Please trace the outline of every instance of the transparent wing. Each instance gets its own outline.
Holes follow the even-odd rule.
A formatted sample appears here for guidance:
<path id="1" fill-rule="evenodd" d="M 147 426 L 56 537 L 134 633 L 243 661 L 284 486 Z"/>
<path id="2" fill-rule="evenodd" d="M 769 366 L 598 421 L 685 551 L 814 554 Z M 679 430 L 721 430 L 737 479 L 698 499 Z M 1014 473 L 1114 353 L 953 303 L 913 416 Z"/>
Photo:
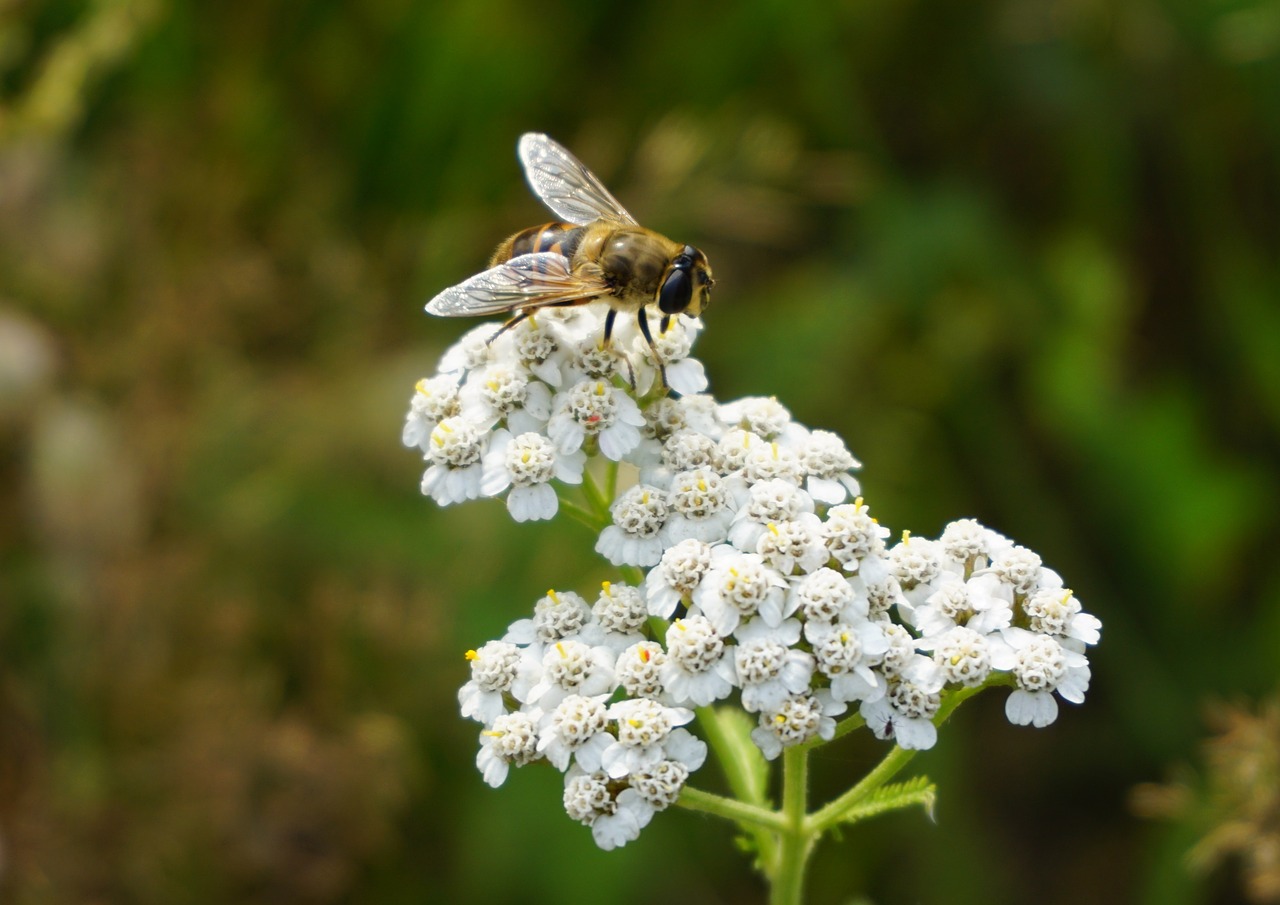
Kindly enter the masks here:
<path id="1" fill-rule="evenodd" d="M 579 225 L 584 225 L 600 218 L 630 225 L 637 225 L 635 220 L 592 173 L 566 149 L 543 133 L 526 133 L 519 139 L 518 152 L 528 180 L 533 190 L 549 209 L 564 220 Z"/>
<path id="2" fill-rule="evenodd" d="M 441 292 L 426 305 L 427 313 L 440 316 L 476 316 L 579 300 L 585 301 L 607 294 L 610 290 L 603 280 L 574 275 L 570 270 L 570 260 L 555 252 L 541 252 L 519 256 L 489 269 Z"/>

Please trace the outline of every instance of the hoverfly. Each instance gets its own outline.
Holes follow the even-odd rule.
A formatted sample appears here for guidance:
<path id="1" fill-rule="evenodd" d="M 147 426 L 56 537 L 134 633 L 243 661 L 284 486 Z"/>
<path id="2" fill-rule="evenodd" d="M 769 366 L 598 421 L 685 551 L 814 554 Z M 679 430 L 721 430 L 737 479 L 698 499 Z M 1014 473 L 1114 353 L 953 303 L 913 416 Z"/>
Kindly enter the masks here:
<path id="1" fill-rule="evenodd" d="M 504 312 L 517 312 L 503 326 L 501 334 L 545 307 L 582 305 L 599 300 L 610 306 L 604 324 L 604 345 L 609 343 L 618 312 L 633 313 L 665 381 L 665 369 L 654 345 L 645 309 L 654 304 L 661 313 L 660 329 L 665 332 L 672 317 L 684 313 L 697 317 L 708 304 L 714 280 L 705 254 L 691 245 L 680 244 L 638 224 L 591 171 L 562 146 L 542 133 L 525 133 L 518 142 L 518 154 L 532 190 L 560 220 L 519 231 L 498 246 L 485 271 L 441 292 L 425 306 L 430 314 L 442 316 L 478 316 Z"/>

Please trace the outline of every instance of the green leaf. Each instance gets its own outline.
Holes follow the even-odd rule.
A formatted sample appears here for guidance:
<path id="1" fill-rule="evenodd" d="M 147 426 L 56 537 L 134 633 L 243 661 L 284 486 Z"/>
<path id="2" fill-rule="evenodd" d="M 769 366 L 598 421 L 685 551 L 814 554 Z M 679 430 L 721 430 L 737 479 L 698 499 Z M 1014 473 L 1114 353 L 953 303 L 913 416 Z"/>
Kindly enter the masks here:
<path id="1" fill-rule="evenodd" d="M 936 786 L 925 776 L 919 776 L 904 782 L 885 785 L 861 800 L 839 815 L 837 819 L 841 823 L 852 823 L 891 811 L 919 805 L 923 807 L 930 820 L 933 820 L 933 810 L 936 799 Z"/>

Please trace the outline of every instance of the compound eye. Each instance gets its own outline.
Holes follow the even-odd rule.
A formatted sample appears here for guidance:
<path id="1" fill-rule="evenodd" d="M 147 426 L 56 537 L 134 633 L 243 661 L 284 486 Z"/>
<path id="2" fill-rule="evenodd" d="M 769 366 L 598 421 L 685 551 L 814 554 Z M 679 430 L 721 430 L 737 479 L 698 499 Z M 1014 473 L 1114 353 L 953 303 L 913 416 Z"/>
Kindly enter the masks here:
<path id="1" fill-rule="evenodd" d="M 660 290 L 658 298 L 658 306 L 664 314 L 671 315 L 680 313 L 689 307 L 692 297 L 692 282 L 688 270 L 678 269 L 673 269 L 668 275 Z"/>

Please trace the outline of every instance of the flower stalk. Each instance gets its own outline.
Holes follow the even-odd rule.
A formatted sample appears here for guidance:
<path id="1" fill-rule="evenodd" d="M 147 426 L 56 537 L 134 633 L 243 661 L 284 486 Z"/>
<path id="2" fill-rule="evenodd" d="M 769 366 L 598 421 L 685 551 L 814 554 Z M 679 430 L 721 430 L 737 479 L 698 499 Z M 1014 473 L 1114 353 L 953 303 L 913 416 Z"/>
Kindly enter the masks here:
<path id="1" fill-rule="evenodd" d="M 785 825 L 778 848 L 778 861 L 770 879 L 770 905 L 802 905 L 805 874 L 808 859 L 817 841 L 817 835 L 806 826 L 808 769 L 807 752 L 795 747 L 783 752 L 783 812 Z"/>

